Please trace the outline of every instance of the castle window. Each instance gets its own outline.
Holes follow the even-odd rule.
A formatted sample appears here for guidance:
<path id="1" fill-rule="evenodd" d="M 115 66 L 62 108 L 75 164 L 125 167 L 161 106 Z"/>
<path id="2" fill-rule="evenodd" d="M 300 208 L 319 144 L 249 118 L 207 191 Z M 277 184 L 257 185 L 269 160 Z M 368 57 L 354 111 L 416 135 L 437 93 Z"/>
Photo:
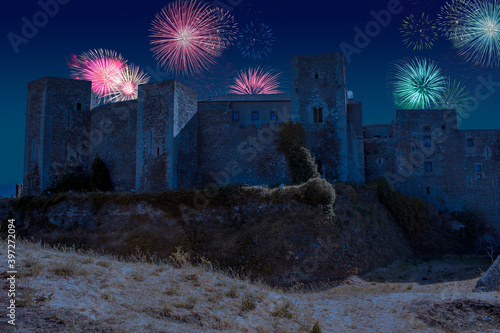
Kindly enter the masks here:
<path id="1" fill-rule="evenodd" d="M 424 136 L 423 139 L 423 143 L 424 147 L 431 147 L 431 137 L 429 136 Z"/>
<path id="2" fill-rule="evenodd" d="M 423 131 L 426 132 L 430 132 L 430 126 L 429 125 L 425 125 L 423 128 Z"/>
<path id="3" fill-rule="evenodd" d="M 317 74 L 315 74 L 315 78 L 318 79 L 319 77 L 319 75 Z"/>
<path id="4" fill-rule="evenodd" d="M 481 172 L 482 170 L 482 165 L 478 164 L 476 164 L 475 167 L 475 171 L 477 172 Z"/>
<path id="5" fill-rule="evenodd" d="M 482 175 L 481 174 L 477 174 L 477 179 L 480 180 L 482 179 Z"/>
<path id="6" fill-rule="evenodd" d="M 77 109 L 78 111 L 82 110 L 82 104 L 81 103 L 77 103 Z"/>
<path id="7" fill-rule="evenodd" d="M 467 146 L 471 147 L 474 146 L 474 140 L 472 138 L 468 138 L 470 139 L 467 139 Z"/>
<path id="8" fill-rule="evenodd" d="M 442 125 L 441 128 L 442 131 L 445 131 L 446 130 L 446 126 L 444 125 Z"/>
<path id="9" fill-rule="evenodd" d="M 374 138 L 381 138 L 381 135 L 375 135 Z"/>
<path id="10" fill-rule="evenodd" d="M 235 121 L 239 120 L 239 112 L 233 112 L 233 120 Z"/>
<path id="11" fill-rule="evenodd" d="M 252 114 L 252 120 L 259 120 L 259 113 L 257 111 L 253 111 Z"/>
<path id="12" fill-rule="evenodd" d="M 319 108 L 318 111 L 318 122 L 321 122 L 319 123 L 323 122 L 322 112 L 322 108 Z"/>
<path id="13" fill-rule="evenodd" d="M 425 172 L 432 172 L 433 170 L 432 162 L 425 162 L 424 165 Z"/>
<path id="14" fill-rule="evenodd" d="M 271 111 L 271 115 L 270 119 L 273 120 L 277 120 L 277 113 L 273 111 Z"/>
<path id="15" fill-rule="evenodd" d="M 432 194 L 431 193 L 430 187 L 426 187 L 426 194 L 428 195 Z"/>
<path id="16" fill-rule="evenodd" d="M 318 122 L 318 116 L 317 112 L 318 114 L 317 108 L 314 108 L 313 111 L 313 122 L 316 123 Z"/>
<path id="17" fill-rule="evenodd" d="M 157 156 L 161 155 L 160 154 L 160 149 L 161 148 L 157 147 Z"/>

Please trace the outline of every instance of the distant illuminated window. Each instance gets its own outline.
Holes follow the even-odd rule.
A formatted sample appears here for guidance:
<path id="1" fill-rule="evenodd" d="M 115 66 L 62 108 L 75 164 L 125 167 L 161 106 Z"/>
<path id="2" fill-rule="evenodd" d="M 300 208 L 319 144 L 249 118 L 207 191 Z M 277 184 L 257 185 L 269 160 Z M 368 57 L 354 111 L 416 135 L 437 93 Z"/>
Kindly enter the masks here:
<path id="1" fill-rule="evenodd" d="M 423 139 L 423 143 L 424 147 L 431 147 L 431 137 L 429 136 L 424 136 Z"/>
<path id="2" fill-rule="evenodd" d="M 481 172 L 482 170 L 482 166 L 480 165 L 475 165 L 475 171 L 477 172 Z"/>
<path id="3" fill-rule="evenodd" d="M 253 111 L 252 114 L 252 120 L 259 120 L 259 113 L 257 111 Z"/>
<path id="4" fill-rule="evenodd" d="M 273 111 L 271 111 L 271 118 L 270 116 L 271 120 L 277 120 L 277 113 Z"/>
<path id="5" fill-rule="evenodd" d="M 477 174 L 477 179 L 480 180 L 482 179 L 482 175 L 481 174 Z"/>
<path id="6" fill-rule="evenodd" d="M 425 162 L 424 165 L 425 172 L 432 172 L 433 170 L 432 162 Z"/>
<path id="7" fill-rule="evenodd" d="M 237 121 L 238 119 L 239 121 L 239 112 L 233 112 L 233 120 Z"/>
<path id="8" fill-rule="evenodd" d="M 472 138 L 468 138 L 470 139 L 467 139 L 467 146 L 471 147 L 474 146 L 474 140 Z"/>

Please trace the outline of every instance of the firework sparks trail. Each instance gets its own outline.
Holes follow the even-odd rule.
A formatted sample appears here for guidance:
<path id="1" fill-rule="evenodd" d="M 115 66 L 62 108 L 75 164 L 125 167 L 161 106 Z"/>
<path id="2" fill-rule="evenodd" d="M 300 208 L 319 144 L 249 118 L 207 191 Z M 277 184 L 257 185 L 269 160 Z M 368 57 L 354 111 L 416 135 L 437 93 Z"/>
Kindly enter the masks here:
<path id="1" fill-rule="evenodd" d="M 233 84 L 229 87 L 230 93 L 235 94 L 276 94 L 280 93 L 278 80 L 281 74 L 265 70 L 258 66 L 256 67 L 252 67 L 240 72 L 235 79 Z"/>

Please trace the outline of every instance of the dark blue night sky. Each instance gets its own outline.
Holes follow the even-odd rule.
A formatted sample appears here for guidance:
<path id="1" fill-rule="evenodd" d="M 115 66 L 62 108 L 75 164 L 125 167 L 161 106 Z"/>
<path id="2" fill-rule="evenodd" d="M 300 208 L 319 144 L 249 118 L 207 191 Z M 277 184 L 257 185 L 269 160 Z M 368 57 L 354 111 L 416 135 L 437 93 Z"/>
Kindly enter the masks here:
<path id="1" fill-rule="evenodd" d="M 99 48 L 113 49 L 122 54 L 128 61 L 141 67 L 156 70 L 157 66 L 149 46 L 149 31 L 153 17 L 168 1 L 142 1 L 128 2 L 112 0 L 60 0 L 58 12 L 24 44 L 19 44 L 19 53 L 15 52 L 7 36 L 12 32 L 22 36 L 23 16 L 32 22 L 35 15 L 43 9 L 39 4 L 52 1 L 23 0 L 18 2 L 10 1 L 2 5 L 0 27 L 2 34 L 0 71 L 1 75 L 0 104 L 0 153 L 2 157 L 0 169 L 0 195 L 6 195 L 13 191 L 13 183 L 22 181 L 27 82 L 47 76 L 69 77 L 69 71 L 66 61 L 72 55 Z M 252 20 L 261 20 L 272 28 L 276 38 L 271 56 L 261 60 L 244 59 L 235 47 L 226 51 L 215 70 L 228 69 L 239 70 L 252 65 L 270 66 L 283 72 L 283 87 L 289 86 L 290 56 L 335 52 L 341 51 L 339 45 L 343 42 L 354 45 L 355 27 L 362 29 L 375 18 L 369 13 L 386 9 L 389 3 L 397 4 L 396 0 L 342 1 L 282 1 L 244 0 L 232 10 L 237 21 L 244 24 Z M 487 69 L 465 62 L 457 53 L 449 41 L 440 36 L 432 49 L 420 52 L 409 49 L 403 44 L 399 29 L 404 18 L 411 14 L 421 15 L 423 10 L 434 19 L 445 1 L 400 0 L 401 13 L 392 15 L 390 24 L 382 29 L 359 54 L 354 54 L 347 66 L 348 89 L 353 90 L 355 99 L 363 102 L 364 124 L 390 123 L 396 113 L 390 90 L 391 69 L 395 61 L 417 55 L 436 61 L 445 74 L 465 84 L 473 94 L 480 83 L 488 80 L 489 74 L 493 82 L 500 82 L 499 68 Z M 490 85 L 492 96 L 480 102 L 479 108 L 460 125 L 464 129 L 489 129 L 500 128 L 500 113 L 498 107 L 500 99 L 500 83 Z M 219 75 L 215 72 L 201 80 L 190 77 L 179 77 L 180 82 L 197 84 L 196 89 L 200 89 L 204 84 L 213 86 L 218 83 Z M 169 73 L 152 75 L 152 81 L 173 78 Z M 226 3 L 236 3 L 240 1 L 220 0 Z"/>

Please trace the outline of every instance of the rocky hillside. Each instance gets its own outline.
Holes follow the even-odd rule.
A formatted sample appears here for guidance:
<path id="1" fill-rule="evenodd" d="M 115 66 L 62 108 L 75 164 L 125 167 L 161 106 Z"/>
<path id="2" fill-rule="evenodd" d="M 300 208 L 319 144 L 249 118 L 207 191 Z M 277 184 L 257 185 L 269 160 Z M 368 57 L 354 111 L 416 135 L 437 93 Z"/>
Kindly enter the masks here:
<path id="1" fill-rule="evenodd" d="M 202 191 L 171 191 L 158 194 L 74 194 L 66 193 L 49 196 L 26 197 L 11 203 L 10 216 L 16 219 L 17 232 L 20 236 L 56 244 L 74 245 L 126 257 L 137 252 L 166 259 L 179 248 L 189 253 L 193 262 L 207 259 L 222 268 L 240 271 L 275 285 L 285 286 L 342 280 L 350 275 L 362 273 L 412 255 L 410 228 L 397 220 L 399 216 L 382 203 L 380 191 L 374 187 L 355 187 L 345 184 L 315 183 L 311 181 L 303 185 L 276 188 L 231 186 L 222 188 L 210 199 Z M 433 225 L 442 222 L 431 209 L 428 220 Z"/>

